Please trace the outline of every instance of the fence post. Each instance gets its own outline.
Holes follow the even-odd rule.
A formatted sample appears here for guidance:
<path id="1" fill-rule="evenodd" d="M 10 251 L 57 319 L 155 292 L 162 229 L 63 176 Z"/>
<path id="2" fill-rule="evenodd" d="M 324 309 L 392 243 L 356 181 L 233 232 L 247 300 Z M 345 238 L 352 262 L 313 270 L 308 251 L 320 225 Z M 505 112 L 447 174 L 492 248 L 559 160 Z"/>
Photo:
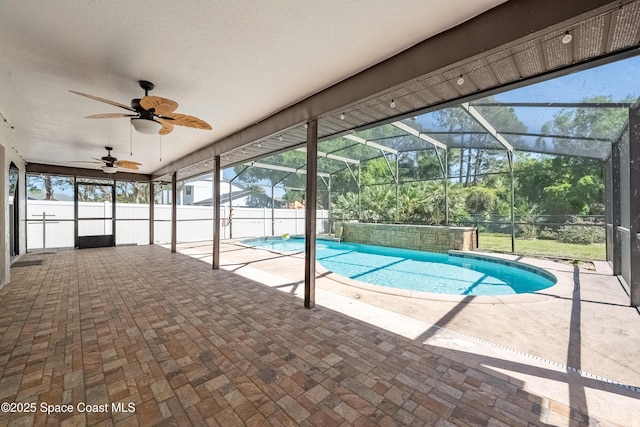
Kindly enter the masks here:
<path id="1" fill-rule="evenodd" d="M 221 217 L 222 218 L 228 218 L 227 206 L 226 205 L 222 205 L 223 213 Z M 223 229 L 224 238 L 226 239 L 227 237 L 227 229 L 229 226 L 229 220 L 226 227 L 222 227 Z M 224 224 L 224 220 L 221 220 L 221 224 Z"/>
<path id="2" fill-rule="evenodd" d="M 265 207 L 263 207 L 263 235 L 265 236 L 269 235 L 267 233 L 267 208 Z"/>
<path id="3" fill-rule="evenodd" d="M 106 211 L 107 213 L 107 202 L 105 199 L 103 202 L 103 218 L 106 218 L 107 216 Z M 103 232 L 106 236 L 106 221 L 103 220 Z"/>

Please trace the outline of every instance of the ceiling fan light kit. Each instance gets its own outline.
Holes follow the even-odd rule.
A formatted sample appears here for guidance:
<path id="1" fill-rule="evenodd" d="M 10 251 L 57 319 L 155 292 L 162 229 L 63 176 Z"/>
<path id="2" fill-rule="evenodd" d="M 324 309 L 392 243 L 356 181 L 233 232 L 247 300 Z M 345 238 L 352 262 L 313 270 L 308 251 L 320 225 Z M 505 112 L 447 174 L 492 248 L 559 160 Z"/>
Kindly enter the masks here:
<path id="1" fill-rule="evenodd" d="M 102 171 L 108 174 L 115 173 L 118 171 L 118 168 L 119 167 L 103 165 L 105 166 L 102 166 Z"/>
<path id="2" fill-rule="evenodd" d="M 131 118 L 131 123 L 136 131 L 140 133 L 147 134 L 155 134 L 159 132 L 163 126 L 162 123 L 156 121 L 152 119 L 140 118 Z"/>

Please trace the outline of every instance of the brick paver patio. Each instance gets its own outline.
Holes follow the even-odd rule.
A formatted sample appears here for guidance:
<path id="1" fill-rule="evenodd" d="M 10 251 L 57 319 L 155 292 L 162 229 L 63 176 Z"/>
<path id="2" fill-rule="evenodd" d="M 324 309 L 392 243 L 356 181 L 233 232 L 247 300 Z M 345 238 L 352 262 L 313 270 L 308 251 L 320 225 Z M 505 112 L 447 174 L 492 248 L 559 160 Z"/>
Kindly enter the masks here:
<path id="1" fill-rule="evenodd" d="M 14 412 L 0 412 L 0 425 L 238 425 L 381 425 L 575 425 L 598 424 L 598 420 L 558 402 L 527 392 L 518 380 L 489 373 L 387 331 L 322 307 L 311 310 L 303 309 L 299 299 L 223 270 L 212 271 L 208 264 L 154 245 L 26 255 L 23 260 L 43 259 L 42 264 L 11 268 L 11 283 L 0 290 L 0 403 L 13 403 Z"/>

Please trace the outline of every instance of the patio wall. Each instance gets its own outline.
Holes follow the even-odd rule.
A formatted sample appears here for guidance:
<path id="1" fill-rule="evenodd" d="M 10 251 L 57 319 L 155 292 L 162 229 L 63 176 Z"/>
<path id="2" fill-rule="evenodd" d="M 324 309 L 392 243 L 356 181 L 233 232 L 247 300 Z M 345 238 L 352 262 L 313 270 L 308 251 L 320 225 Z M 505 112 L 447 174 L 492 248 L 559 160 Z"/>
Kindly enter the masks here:
<path id="1" fill-rule="evenodd" d="M 450 250 L 456 250 L 473 251 L 477 248 L 476 227 L 468 227 L 427 226 L 419 225 L 387 224 L 360 223 L 336 223 L 336 237 L 346 242 L 358 243 L 435 252 L 446 253 Z"/>

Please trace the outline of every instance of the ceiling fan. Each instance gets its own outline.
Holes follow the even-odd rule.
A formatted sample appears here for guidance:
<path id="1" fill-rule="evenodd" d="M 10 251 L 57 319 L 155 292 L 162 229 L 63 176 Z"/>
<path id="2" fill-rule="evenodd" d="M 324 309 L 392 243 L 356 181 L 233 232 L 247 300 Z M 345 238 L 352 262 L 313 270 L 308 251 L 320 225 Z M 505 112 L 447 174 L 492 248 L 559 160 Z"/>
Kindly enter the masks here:
<path id="1" fill-rule="evenodd" d="M 102 164 L 101 168 L 103 172 L 110 174 L 111 173 L 117 173 L 120 169 L 139 170 L 138 166 L 140 166 L 143 164 L 137 162 L 125 160 L 119 160 L 111 155 L 113 148 L 108 146 L 104 148 L 107 150 L 108 154 L 104 156 L 99 159 L 94 157 L 93 162 L 83 162 L 86 163 L 95 163 Z"/>
<path id="2" fill-rule="evenodd" d="M 171 132 L 175 125 L 207 130 L 212 130 L 211 126 L 206 122 L 196 117 L 173 112 L 179 106 L 176 102 L 169 99 L 156 96 L 149 96 L 148 92 L 154 88 L 154 84 L 147 81 L 139 81 L 140 86 L 145 92 L 145 97 L 132 99 L 130 107 L 120 103 L 95 96 L 71 90 L 72 93 L 83 96 L 131 111 L 134 114 L 116 113 L 109 113 L 86 116 L 86 118 L 121 118 L 130 117 L 131 123 L 138 132 L 149 134 L 157 133 L 161 135 L 165 135 Z"/>

